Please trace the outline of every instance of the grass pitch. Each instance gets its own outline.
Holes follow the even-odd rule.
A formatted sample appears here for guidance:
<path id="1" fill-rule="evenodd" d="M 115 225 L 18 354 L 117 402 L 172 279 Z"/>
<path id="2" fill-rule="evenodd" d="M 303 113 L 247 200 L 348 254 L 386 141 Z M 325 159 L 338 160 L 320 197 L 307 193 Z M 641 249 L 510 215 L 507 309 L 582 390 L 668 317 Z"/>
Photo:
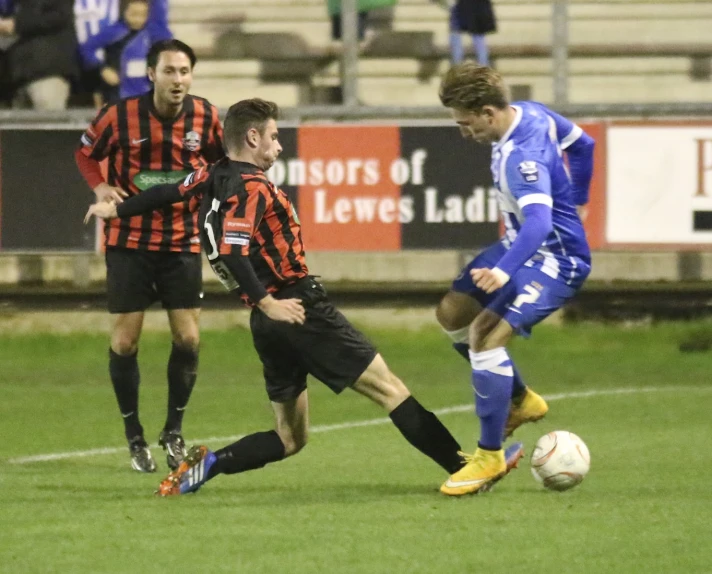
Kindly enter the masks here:
<path id="1" fill-rule="evenodd" d="M 712 354 L 679 352 L 678 343 L 701 325 L 669 324 L 636 328 L 587 325 L 537 328 L 531 341 L 516 341 L 512 353 L 528 383 L 539 392 L 557 397 L 546 420 L 517 432 L 529 452 L 537 437 L 551 430 L 568 429 L 582 436 L 592 454 L 592 471 L 580 487 L 565 493 L 546 492 L 536 484 L 525 464 L 485 495 L 454 500 L 436 492 L 446 475 L 434 464 L 412 449 L 389 423 L 340 429 L 327 426 L 382 418 L 386 415 L 354 392 L 335 397 L 317 381 L 310 381 L 311 420 L 317 431 L 304 451 L 293 458 L 244 475 L 218 477 L 195 495 L 161 500 L 151 495 L 167 468 L 161 451 L 153 449 L 160 467 L 157 475 L 141 475 L 130 470 L 120 419 L 107 375 L 107 340 L 104 335 L 0 336 L 0 572 L 78 572 L 413 573 L 551 573 L 711 573 L 712 467 L 709 457 Z M 247 433 L 270 428 L 271 414 L 263 388 L 259 363 L 246 330 L 204 331 L 199 379 L 183 428 L 188 441 Z M 390 365 L 427 408 L 439 409 L 472 403 L 468 367 L 434 327 L 417 331 L 375 330 L 363 325 Z M 149 438 L 154 441 L 163 423 L 166 396 L 165 367 L 170 345 L 167 334 L 145 333 L 139 357 L 142 372 L 141 417 Z M 467 451 L 474 448 L 478 430 L 471 410 L 443 414 L 442 419 Z M 26 462 L 26 456 L 65 453 L 58 461 Z M 79 456 L 83 451 L 107 447 L 108 453 Z"/>

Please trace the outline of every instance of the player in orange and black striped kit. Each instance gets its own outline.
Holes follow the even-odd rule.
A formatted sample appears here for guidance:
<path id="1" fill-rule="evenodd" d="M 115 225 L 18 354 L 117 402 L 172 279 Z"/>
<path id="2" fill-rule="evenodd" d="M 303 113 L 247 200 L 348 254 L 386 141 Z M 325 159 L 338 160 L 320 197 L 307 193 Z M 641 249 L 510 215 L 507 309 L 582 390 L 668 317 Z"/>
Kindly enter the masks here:
<path id="1" fill-rule="evenodd" d="M 240 102 L 231 107 L 225 120 L 225 136 L 228 158 L 209 168 L 196 171 L 180 185 L 161 185 L 120 205 L 103 204 L 91 206 L 88 214 L 105 218 L 138 214 L 185 198 L 200 199 L 200 224 L 203 248 L 216 274 L 228 289 L 237 293 L 252 307 L 250 322 L 254 343 L 263 365 L 266 385 L 276 420 L 275 430 L 253 433 L 213 453 L 203 446 L 193 447 L 181 465 L 160 484 L 158 495 L 169 496 L 194 492 L 217 474 L 232 474 L 255 469 L 297 453 L 306 445 L 308 430 L 307 374 L 311 374 L 338 393 L 349 387 L 386 409 L 398 430 L 415 447 L 450 473 L 464 466 L 459 445 L 435 415 L 423 407 L 391 371 L 373 345 L 330 303 L 323 287 L 308 273 L 298 217 L 288 197 L 268 181 L 264 173 L 281 153 L 276 124 L 277 104 L 257 99 Z M 513 458 L 507 471 L 517 465 Z"/>
<path id="2" fill-rule="evenodd" d="M 182 202 L 140 215 L 112 220 L 105 227 L 108 308 L 116 319 L 112 332 L 109 371 L 125 426 L 133 469 L 152 473 L 156 466 L 147 445 L 138 414 L 138 389 L 140 380 L 137 359 L 138 344 L 145 310 L 158 299 L 167 311 L 173 338 L 173 345 L 168 364 L 168 415 L 158 441 L 166 451 L 169 467 L 176 468 L 186 453 L 181 428 L 183 414 L 196 379 L 199 339 L 198 319 L 202 293 L 201 263 L 196 204 Z M 189 94 L 195 57 L 191 48 L 177 39 L 155 43 L 147 56 L 148 74 L 155 88 L 143 96 L 124 99 L 103 108 L 84 134 L 75 155 L 78 166 L 99 201 L 120 202 L 158 184 L 182 181 L 189 173 L 223 157 L 222 130 L 217 109 L 206 100 Z M 103 177 L 99 162 L 107 160 L 107 180 Z"/>

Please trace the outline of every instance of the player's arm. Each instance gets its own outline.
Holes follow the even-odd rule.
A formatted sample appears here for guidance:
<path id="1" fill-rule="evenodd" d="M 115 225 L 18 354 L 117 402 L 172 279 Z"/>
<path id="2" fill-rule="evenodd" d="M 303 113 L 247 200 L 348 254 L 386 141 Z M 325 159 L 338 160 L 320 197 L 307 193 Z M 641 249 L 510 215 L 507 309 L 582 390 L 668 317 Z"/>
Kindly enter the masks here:
<path id="1" fill-rule="evenodd" d="M 210 173 L 210 169 L 204 168 L 200 169 L 188 175 L 182 183 L 156 185 L 118 204 L 114 202 L 100 202 L 90 206 L 85 217 L 85 224 L 93 216 L 104 219 L 109 219 L 117 217 L 124 218 L 149 213 L 164 206 L 185 201 L 193 197 L 200 196 L 204 193 Z"/>
<path id="2" fill-rule="evenodd" d="M 272 200 L 262 184 L 248 184 L 248 193 L 230 197 L 222 224 L 221 245 L 211 245 L 210 249 L 219 251 L 219 262 L 226 267 L 236 284 L 244 294 L 272 320 L 301 324 L 305 321 L 304 309 L 299 299 L 277 299 L 270 295 L 259 279 L 249 258 L 249 250 L 252 239 L 268 205 Z M 206 227 L 210 227 L 210 217 L 207 218 Z M 213 268 L 217 270 L 213 262 Z"/>
<path id="3" fill-rule="evenodd" d="M 582 206 L 588 204 L 590 183 L 593 175 L 593 162 L 595 142 L 581 127 L 553 111 L 547 109 L 546 112 L 555 122 L 559 144 L 561 148 L 567 155 L 569 171 L 572 184 L 575 205 Z"/>
<path id="4" fill-rule="evenodd" d="M 80 45 L 79 49 L 81 58 L 83 63 L 86 68 L 91 69 L 98 68 L 104 64 L 103 60 L 97 56 L 97 50 L 104 48 L 123 39 L 130 31 L 124 22 L 120 21 L 109 26 L 94 36 L 89 37 L 84 44 Z"/>
<path id="5" fill-rule="evenodd" d="M 105 180 L 101 170 L 100 162 L 106 158 L 115 150 L 118 140 L 118 131 L 116 119 L 116 106 L 110 105 L 101 109 L 92 123 L 81 137 L 79 146 L 75 151 L 75 161 L 80 172 L 89 186 L 95 193 L 97 201 L 112 201 L 120 203 L 129 195 L 120 188 L 109 185 Z"/>
<path id="6" fill-rule="evenodd" d="M 475 269 L 471 272 L 473 280 L 478 287 L 490 293 L 505 285 L 514 274 L 534 255 L 553 229 L 551 186 L 550 176 L 546 166 L 535 161 L 525 160 L 513 154 L 508 160 L 505 167 L 508 185 L 515 198 L 524 218 L 515 240 L 505 254 L 491 270 Z"/>

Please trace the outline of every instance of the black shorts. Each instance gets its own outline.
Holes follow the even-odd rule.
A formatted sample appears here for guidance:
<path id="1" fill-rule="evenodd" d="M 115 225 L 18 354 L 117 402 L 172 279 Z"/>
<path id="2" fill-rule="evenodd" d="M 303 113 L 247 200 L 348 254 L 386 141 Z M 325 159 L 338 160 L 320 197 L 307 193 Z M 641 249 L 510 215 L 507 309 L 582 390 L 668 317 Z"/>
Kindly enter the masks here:
<path id="1" fill-rule="evenodd" d="M 164 310 L 200 308 L 202 297 L 202 263 L 200 254 L 172 252 L 157 252 L 141 250 L 114 248 L 107 248 L 106 252 L 108 309 L 110 313 L 126 313 L 144 311 L 156 301 L 161 301 Z"/>
<path id="2" fill-rule="evenodd" d="M 354 327 L 330 302 L 323 287 L 312 278 L 306 278 L 274 295 L 278 299 L 298 298 L 303 301 L 307 318 L 303 326 L 271 320 L 257 308 L 253 309 L 250 322 L 254 345 L 262 362 L 268 396 L 272 402 L 285 402 L 296 398 L 306 387 L 306 377 L 310 374 L 325 384 L 337 394 L 354 384 L 374 359 L 377 351 L 364 335 Z"/>

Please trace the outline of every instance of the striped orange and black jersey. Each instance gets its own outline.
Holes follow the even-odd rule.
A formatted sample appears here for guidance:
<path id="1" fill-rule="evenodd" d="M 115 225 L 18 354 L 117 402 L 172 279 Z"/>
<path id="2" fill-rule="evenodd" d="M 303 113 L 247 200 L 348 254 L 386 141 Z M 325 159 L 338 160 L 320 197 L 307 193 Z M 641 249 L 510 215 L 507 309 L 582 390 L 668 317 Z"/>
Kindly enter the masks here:
<path id="1" fill-rule="evenodd" d="M 308 275 L 300 223 L 295 209 L 288 196 L 269 181 L 262 170 L 251 164 L 225 159 L 209 169 L 202 169 L 189 176 L 179 188 L 183 197 L 192 201 L 201 199 L 200 217 L 201 241 L 209 260 L 213 263 L 219 258 L 229 258 L 233 256 L 247 256 L 259 281 L 270 294 Z M 219 269 L 212 265 L 220 277 Z M 225 284 L 227 278 L 221 277 Z M 244 294 L 242 298 L 249 302 Z"/>
<path id="2" fill-rule="evenodd" d="M 107 183 L 123 189 L 133 196 L 154 185 L 180 182 L 191 172 L 224 157 L 221 126 L 216 108 L 203 98 L 187 95 L 180 115 L 172 120 L 159 117 L 153 103 L 153 91 L 142 96 L 124 99 L 104 107 L 81 138 L 80 153 L 99 162 L 107 158 Z M 149 214 L 122 219 L 112 219 L 105 228 L 105 246 L 158 251 L 200 252 L 196 205 L 186 202 L 164 207 Z"/>

